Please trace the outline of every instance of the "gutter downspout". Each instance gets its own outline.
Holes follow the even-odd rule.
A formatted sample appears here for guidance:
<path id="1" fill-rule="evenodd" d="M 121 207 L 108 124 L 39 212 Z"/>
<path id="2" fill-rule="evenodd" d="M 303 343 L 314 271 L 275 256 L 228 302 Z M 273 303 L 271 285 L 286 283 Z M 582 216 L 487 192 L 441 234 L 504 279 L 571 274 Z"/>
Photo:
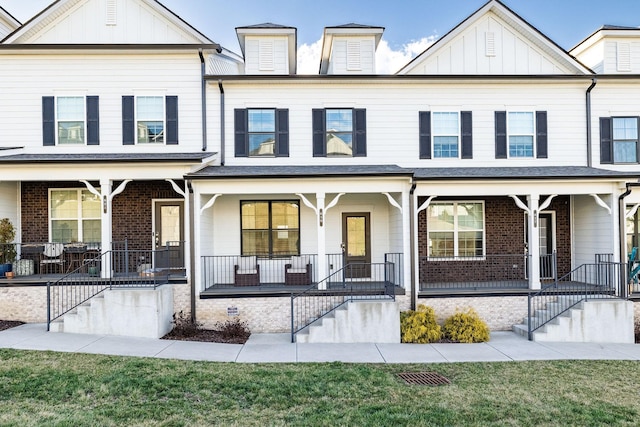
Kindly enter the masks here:
<path id="1" fill-rule="evenodd" d="M 625 228 L 626 217 L 625 213 L 626 211 L 624 202 L 624 198 L 628 196 L 632 191 L 632 187 L 640 187 L 640 182 L 626 182 L 626 191 L 619 196 L 619 223 L 620 245 L 620 263 L 626 263 L 623 257 L 627 250 L 626 245 L 626 239 L 624 238 L 623 231 Z M 621 297 L 626 299 L 627 295 L 627 278 L 625 277 L 622 283 L 626 285 L 621 290 Z M 625 272 L 621 272 L 621 275 L 626 274 Z"/>
<path id="2" fill-rule="evenodd" d="M 593 78 L 591 84 L 586 91 L 586 125 L 587 149 L 587 167 L 592 167 L 592 144 L 591 121 L 591 93 L 592 89 L 596 86 L 597 82 L 597 78 Z"/>
<path id="3" fill-rule="evenodd" d="M 220 133 L 221 131 L 220 140 L 221 145 L 220 148 L 220 165 L 224 167 L 225 161 L 225 100 L 225 95 L 224 88 L 222 83 L 222 79 L 218 79 L 218 83 L 220 94 Z"/>
<path id="4" fill-rule="evenodd" d="M 199 49 L 198 52 L 201 63 L 201 98 L 202 106 L 201 104 L 202 118 L 202 150 L 204 153 L 207 149 L 207 123 L 206 96 L 205 65 L 205 61 L 202 49 Z"/>
<path id="5" fill-rule="evenodd" d="M 194 323 L 197 319 L 196 310 L 196 287 L 195 280 L 196 276 L 195 243 L 195 220 L 194 197 L 194 193 L 191 180 L 186 180 L 187 190 L 187 196 L 189 199 L 189 213 L 188 211 L 190 225 L 189 229 L 190 255 L 190 263 L 189 267 L 190 271 L 190 297 L 191 319 Z"/>
<path id="6" fill-rule="evenodd" d="M 410 254 L 411 282 L 411 310 L 416 310 L 417 292 L 415 269 L 416 267 L 416 261 L 417 253 L 414 253 L 415 249 L 415 235 L 414 237 L 415 229 L 415 209 L 414 192 L 416 188 L 417 184 L 413 181 L 410 191 L 410 201 L 409 199 L 410 207 L 410 245 L 411 249 Z"/>

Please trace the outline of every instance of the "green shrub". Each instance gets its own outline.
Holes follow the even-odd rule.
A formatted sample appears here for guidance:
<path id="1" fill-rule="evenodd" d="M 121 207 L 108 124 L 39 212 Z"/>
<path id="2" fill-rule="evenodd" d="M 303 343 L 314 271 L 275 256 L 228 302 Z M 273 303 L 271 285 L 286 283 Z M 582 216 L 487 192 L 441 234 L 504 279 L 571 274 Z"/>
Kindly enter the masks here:
<path id="1" fill-rule="evenodd" d="M 407 343 L 422 343 L 420 344 L 435 342 L 441 339 L 442 335 L 441 328 L 436 322 L 435 312 L 433 308 L 423 305 L 419 305 L 415 311 L 411 310 L 407 311 L 401 313 L 401 332 L 402 342 Z"/>
<path id="2" fill-rule="evenodd" d="M 447 318 L 442 329 L 445 337 L 450 340 L 462 343 L 476 343 L 489 341 L 490 335 L 489 329 L 487 325 L 472 308 L 464 312 L 459 312 Z"/>

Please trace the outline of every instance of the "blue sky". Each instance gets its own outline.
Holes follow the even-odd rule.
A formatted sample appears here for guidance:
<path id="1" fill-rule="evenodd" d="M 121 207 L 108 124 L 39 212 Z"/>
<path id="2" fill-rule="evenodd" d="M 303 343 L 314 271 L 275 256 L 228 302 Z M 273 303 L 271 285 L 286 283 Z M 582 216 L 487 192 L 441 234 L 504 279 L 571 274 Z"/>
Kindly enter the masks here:
<path id="1" fill-rule="evenodd" d="M 234 27 L 269 22 L 298 27 L 298 46 L 311 46 L 320 39 L 324 27 L 354 22 L 386 27 L 383 38 L 391 51 L 403 51 L 409 43 L 443 35 L 484 4 L 486 0 L 328 0 L 317 1 L 311 0 L 160 0 L 163 4 L 210 38 L 235 52 L 239 53 Z M 504 0 L 505 4 L 565 49 L 569 49 L 604 24 L 631 26 L 640 26 L 640 0 Z M 0 5 L 19 20 L 24 22 L 49 4 L 52 0 L 0 0 Z"/>

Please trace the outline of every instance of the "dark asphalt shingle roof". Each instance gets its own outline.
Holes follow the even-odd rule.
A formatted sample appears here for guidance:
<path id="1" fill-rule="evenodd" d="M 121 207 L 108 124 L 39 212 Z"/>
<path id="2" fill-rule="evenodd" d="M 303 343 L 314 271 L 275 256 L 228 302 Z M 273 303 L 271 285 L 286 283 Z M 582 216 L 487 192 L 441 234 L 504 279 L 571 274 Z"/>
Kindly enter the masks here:
<path id="1" fill-rule="evenodd" d="M 414 169 L 414 176 L 416 180 L 486 179 L 549 179 L 594 178 L 613 178 L 617 177 L 626 178 L 640 176 L 640 171 L 636 172 L 622 172 L 583 166 L 550 166 L 544 167 L 541 166 L 537 167 L 496 167 L 454 168 L 422 168 Z"/>
<path id="2" fill-rule="evenodd" d="M 328 176 L 388 176 L 393 175 L 408 176 L 412 176 L 412 170 L 393 165 L 328 165 L 326 166 L 209 166 L 195 173 L 188 175 L 188 178 L 200 179 L 213 178 L 249 178 L 272 177 L 305 177 Z"/>

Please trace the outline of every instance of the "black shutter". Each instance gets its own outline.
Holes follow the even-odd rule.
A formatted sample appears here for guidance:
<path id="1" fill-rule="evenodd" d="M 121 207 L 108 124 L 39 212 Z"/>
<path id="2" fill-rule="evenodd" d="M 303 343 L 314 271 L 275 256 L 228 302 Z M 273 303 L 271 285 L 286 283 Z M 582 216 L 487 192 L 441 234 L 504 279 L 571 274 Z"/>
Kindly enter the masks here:
<path id="1" fill-rule="evenodd" d="M 613 164 L 613 154 L 612 131 L 612 119 L 609 117 L 600 117 L 600 164 Z"/>
<path id="2" fill-rule="evenodd" d="M 43 146 L 55 146 L 55 101 L 54 97 L 48 96 L 42 97 L 42 98 L 43 136 Z"/>
<path id="3" fill-rule="evenodd" d="M 134 121 L 135 123 L 134 110 L 134 96 L 122 96 L 122 121 L 123 141 L 123 145 L 135 145 L 135 139 L 136 135 Z"/>
<path id="4" fill-rule="evenodd" d="M 547 111 L 536 111 L 536 158 L 548 158 L 548 148 L 547 125 Z"/>
<path id="5" fill-rule="evenodd" d="M 234 126 L 235 132 L 234 143 L 235 157 L 248 157 L 248 136 L 247 132 L 248 126 L 248 114 L 246 109 L 234 109 Z"/>
<path id="6" fill-rule="evenodd" d="M 326 157 L 326 132 L 325 128 L 326 124 L 326 115 L 324 109 L 312 109 L 313 149 L 313 157 Z"/>
<path id="7" fill-rule="evenodd" d="M 354 134 L 352 151 L 353 157 L 366 157 L 367 153 L 366 144 L 366 109 L 353 109 L 353 124 Z"/>
<path id="8" fill-rule="evenodd" d="M 506 111 L 495 111 L 495 159 L 507 159 L 507 146 L 506 123 Z"/>
<path id="9" fill-rule="evenodd" d="M 165 144 L 170 145 L 178 145 L 178 96 L 166 96 L 165 103 L 166 101 L 166 131 Z"/>
<path id="10" fill-rule="evenodd" d="M 431 159 L 431 130 L 430 115 L 430 111 L 420 111 L 419 114 L 419 153 L 420 159 Z"/>
<path id="11" fill-rule="evenodd" d="M 86 114 L 87 126 L 87 145 L 100 145 L 99 134 L 99 96 L 86 96 L 86 106 L 87 110 Z"/>
<path id="12" fill-rule="evenodd" d="M 473 130 L 472 121 L 472 111 L 461 111 L 461 159 L 473 159 L 473 138 L 472 134 Z"/>
<path id="13" fill-rule="evenodd" d="M 289 157 L 289 109 L 277 109 L 275 112 L 276 137 L 275 153 L 276 157 Z"/>

